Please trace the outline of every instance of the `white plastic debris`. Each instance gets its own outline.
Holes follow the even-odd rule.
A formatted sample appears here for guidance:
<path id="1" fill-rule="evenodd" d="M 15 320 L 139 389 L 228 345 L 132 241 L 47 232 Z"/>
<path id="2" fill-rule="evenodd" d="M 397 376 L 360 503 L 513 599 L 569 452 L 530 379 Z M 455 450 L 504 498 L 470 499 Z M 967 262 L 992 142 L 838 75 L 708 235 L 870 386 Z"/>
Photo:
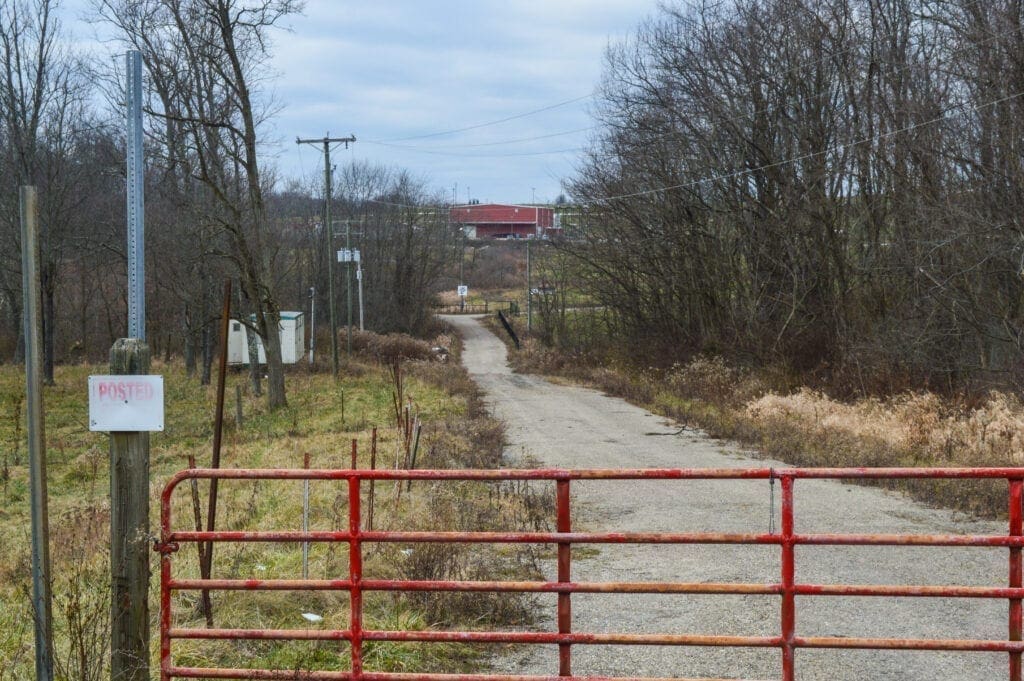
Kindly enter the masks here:
<path id="1" fill-rule="evenodd" d="M 308 621 L 313 623 L 317 623 L 323 621 L 323 617 L 317 614 L 313 613 L 302 613 L 302 617 Z"/>

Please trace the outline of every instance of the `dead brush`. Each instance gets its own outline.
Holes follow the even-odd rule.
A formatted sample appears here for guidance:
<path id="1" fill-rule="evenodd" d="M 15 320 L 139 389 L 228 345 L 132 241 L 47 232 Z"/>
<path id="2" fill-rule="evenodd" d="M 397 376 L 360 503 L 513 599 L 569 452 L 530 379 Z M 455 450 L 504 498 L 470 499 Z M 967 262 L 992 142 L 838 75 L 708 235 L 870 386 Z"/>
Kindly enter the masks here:
<path id="1" fill-rule="evenodd" d="M 62 681 L 101 681 L 107 677 L 108 654 L 96 654 L 109 648 L 110 631 L 109 539 L 109 507 L 95 505 L 70 511 L 62 515 L 55 527 L 52 538 L 54 643 L 53 660 L 56 677 Z"/>
<path id="2" fill-rule="evenodd" d="M 435 359 L 435 355 L 429 343 L 405 334 L 394 333 L 380 334 L 368 331 L 357 331 L 353 331 L 352 342 L 353 351 L 365 357 L 371 358 L 383 364 L 392 364 L 402 361 L 429 361 Z"/>
<path id="3" fill-rule="evenodd" d="M 430 486 L 425 509 L 410 529 L 434 529 L 442 527 L 457 531 L 549 531 L 554 512 L 553 495 L 525 482 L 509 481 L 501 483 L 448 483 Z M 402 549 L 388 547 L 401 578 L 410 580 L 471 581 L 540 578 L 541 548 L 530 545 L 511 551 L 497 545 L 453 543 L 430 543 Z M 403 597 L 411 608 L 424 613 L 427 622 L 445 626 L 466 623 L 474 625 L 528 625 L 537 609 L 535 598 L 512 594 L 461 592 L 410 592 Z"/>

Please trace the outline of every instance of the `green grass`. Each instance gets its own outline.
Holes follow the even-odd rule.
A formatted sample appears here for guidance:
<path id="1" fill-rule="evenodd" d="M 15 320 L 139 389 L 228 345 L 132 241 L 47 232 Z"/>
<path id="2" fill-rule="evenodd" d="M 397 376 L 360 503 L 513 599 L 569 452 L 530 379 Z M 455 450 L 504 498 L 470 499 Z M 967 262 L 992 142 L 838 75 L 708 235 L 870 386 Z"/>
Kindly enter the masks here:
<path id="1" fill-rule="evenodd" d="M 108 653 L 109 565 L 108 436 L 87 431 L 87 375 L 107 372 L 104 366 L 57 367 L 54 386 L 44 390 L 54 593 L 55 645 L 61 679 L 101 680 Z M 248 390 L 246 374 L 229 374 L 222 467 L 301 467 L 306 452 L 317 468 L 348 468 L 352 439 L 359 443 L 358 467 L 369 467 L 371 427 L 379 426 L 377 467 L 394 467 L 399 448 L 389 372 L 377 363 L 357 361 L 349 364 L 337 384 L 329 375 L 295 367 L 287 377 L 289 406 L 272 413 Z M 23 374 L 18 367 L 0 367 L 0 534 L 4 539 L 0 562 L 0 681 L 31 678 L 33 661 L 29 603 L 29 544 Z M 500 459 L 502 431 L 484 412 L 469 380 L 457 365 L 413 365 L 405 371 L 405 393 L 424 426 L 419 466 L 495 465 Z M 200 467 L 210 462 L 215 390 L 187 377 L 178 364 L 157 365 L 152 370 L 165 376 L 166 430 L 151 436 L 150 524 L 155 533 L 159 522 L 158 496 L 168 477 L 186 466 L 191 453 Z M 348 593 L 266 592 L 214 592 L 215 625 L 244 628 L 348 628 Z M 348 669 L 348 645 L 341 643 L 174 642 L 176 664 L 297 669 Z M 301 529 L 302 482 L 224 481 L 220 485 L 218 527 L 226 529 Z M 300 578 L 301 547 L 290 544 L 217 545 L 214 577 Z M 435 486 L 416 485 L 399 499 L 394 484 L 377 484 L 375 526 L 380 527 L 459 522 L 452 509 L 433 500 Z M 368 645 L 366 669 L 428 671 L 469 665 L 477 655 L 456 645 Z M 385 628 L 424 628 L 431 624 L 424 614 L 444 608 L 443 596 L 430 603 L 389 594 L 367 594 L 366 626 Z M 348 526 L 347 493 L 343 483 L 311 482 L 311 529 L 330 529 Z M 348 576 L 348 545 L 313 544 L 309 570 L 311 579 Z M 408 564 L 396 550 L 367 550 L 365 576 L 405 575 L 423 566 Z M 183 592 L 174 596 L 174 626 L 203 627 L 196 593 Z M 172 499 L 174 526 L 192 530 L 193 516 L 189 484 L 181 484 Z M 195 546 L 188 544 L 172 557 L 175 577 L 199 577 Z M 469 518 L 502 514 L 484 489 L 469 495 Z M 152 663 L 155 669 L 159 562 L 153 554 L 151 596 Z M 480 567 L 483 573 L 501 569 L 511 559 L 461 556 L 455 563 Z M 234 426 L 235 384 L 243 386 L 243 427 Z M 316 612 L 324 621 L 310 626 L 301 613 Z M 207 485 L 200 482 L 199 489 L 205 515 Z M 433 566 L 443 573 L 451 566 Z"/>

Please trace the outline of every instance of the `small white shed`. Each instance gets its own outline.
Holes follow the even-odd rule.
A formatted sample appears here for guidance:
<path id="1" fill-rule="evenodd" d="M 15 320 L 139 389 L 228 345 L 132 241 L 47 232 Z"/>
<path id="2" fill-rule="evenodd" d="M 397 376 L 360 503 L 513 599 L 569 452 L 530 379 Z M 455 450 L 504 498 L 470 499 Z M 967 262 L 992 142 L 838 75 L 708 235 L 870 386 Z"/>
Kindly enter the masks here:
<path id="1" fill-rule="evenodd" d="M 304 354 L 305 344 L 304 313 L 300 311 L 281 311 L 280 332 L 282 356 L 283 364 L 296 364 Z M 234 319 L 230 321 L 228 341 L 228 364 L 235 365 L 249 365 L 248 344 L 248 328 L 238 321 Z M 262 365 L 266 361 L 265 351 L 261 340 L 257 335 L 256 339 L 259 361 Z M 254 322 L 254 317 L 249 319 Z"/>

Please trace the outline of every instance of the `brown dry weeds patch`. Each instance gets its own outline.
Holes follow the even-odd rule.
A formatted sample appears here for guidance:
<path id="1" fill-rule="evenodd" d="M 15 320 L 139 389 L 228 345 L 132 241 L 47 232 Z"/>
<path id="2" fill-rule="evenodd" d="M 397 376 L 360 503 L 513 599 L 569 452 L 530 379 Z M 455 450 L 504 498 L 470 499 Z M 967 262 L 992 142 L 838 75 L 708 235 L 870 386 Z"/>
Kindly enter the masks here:
<path id="1" fill-rule="evenodd" d="M 885 398 L 874 397 L 843 401 L 799 385 L 797 379 L 783 371 L 768 369 L 753 370 L 735 367 L 716 357 L 700 357 L 664 370 L 616 365 L 595 366 L 582 357 L 570 357 L 527 340 L 522 350 L 511 354 L 513 367 L 519 371 L 559 376 L 581 382 L 706 431 L 712 436 L 733 439 L 754 448 L 759 455 L 799 466 L 933 467 L 986 466 L 1024 466 L 1024 402 L 1012 393 L 992 392 L 980 399 L 945 397 L 929 392 L 905 392 Z M 875 482 L 907 493 L 920 501 L 985 517 L 1003 517 L 1006 513 L 1006 483 L 1001 481 L 949 480 Z"/>

